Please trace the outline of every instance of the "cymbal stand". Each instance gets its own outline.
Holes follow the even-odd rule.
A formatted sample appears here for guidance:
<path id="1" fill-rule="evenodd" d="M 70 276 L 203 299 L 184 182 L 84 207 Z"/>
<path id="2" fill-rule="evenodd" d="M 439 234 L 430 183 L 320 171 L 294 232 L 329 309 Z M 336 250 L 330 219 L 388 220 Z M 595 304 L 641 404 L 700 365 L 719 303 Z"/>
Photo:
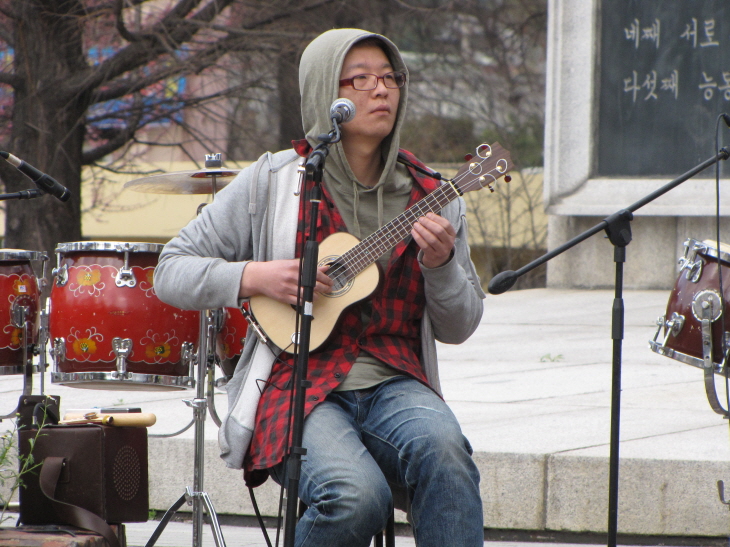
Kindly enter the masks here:
<path id="1" fill-rule="evenodd" d="M 172 517 L 185 502 L 192 506 L 193 524 L 193 547 L 202 547 L 203 513 L 203 504 L 207 510 L 217 547 L 225 547 L 225 543 L 215 510 L 208 494 L 202 490 L 204 482 L 204 449 L 205 445 L 204 430 L 208 406 L 210 406 L 212 419 L 217 426 L 222 425 L 213 405 L 213 378 L 216 356 L 215 357 L 216 335 L 221 326 L 222 318 L 222 310 L 202 310 L 200 314 L 200 325 L 199 344 L 197 360 L 198 370 L 195 399 L 182 400 L 185 404 L 193 409 L 193 421 L 180 431 L 167 435 L 155 435 L 159 437 L 171 437 L 186 431 L 191 425 L 195 425 L 194 446 L 195 454 L 193 488 L 187 487 L 185 492 L 166 512 L 146 546 L 152 547 Z M 221 153 L 216 154 L 206 154 L 205 161 L 206 169 L 222 168 Z M 213 200 L 217 192 L 216 172 L 211 172 L 211 179 Z M 201 204 L 198 208 L 198 215 L 206 204 Z M 206 385 L 209 385 L 208 393 L 206 398 Z"/>
<path id="2" fill-rule="evenodd" d="M 216 545 L 216 547 L 225 547 L 225 543 L 215 510 L 208 494 L 203 491 L 204 479 L 204 447 L 205 443 L 204 430 L 207 411 L 207 401 L 205 392 L 208 368 L 215 363 L 215 339 L 217 328 L 217 311 L 206 310 L 200 312 L 200 329 L 198 355 L 197 354 L 198 369 L 195 399 L 182 401 L 193 409 L 195 430 L 194 445 L 195 454 L 193 488 L 187 487 L 184 494 L 168 509 L 145 547 L 153 547 L 155 543 L 171 518 L 184 503 L 192 505 L 193 525 L 193 547 L 202 547 L 203 516 L 203 506 L 207 510 Z"/>

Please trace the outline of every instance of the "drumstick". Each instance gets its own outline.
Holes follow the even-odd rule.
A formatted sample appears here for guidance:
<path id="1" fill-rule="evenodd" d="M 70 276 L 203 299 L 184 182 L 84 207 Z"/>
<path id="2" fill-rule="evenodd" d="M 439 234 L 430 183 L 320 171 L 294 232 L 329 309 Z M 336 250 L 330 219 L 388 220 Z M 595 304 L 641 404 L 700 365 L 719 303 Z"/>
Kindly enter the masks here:
<path id="1" fill-rule="evenodd" d="M 99 423 L 107 425 L 137 427 L 148 427 L 156 424 L 156 415 L 152 413 L 128 413 L 98 414 L 93 412 L 85 414 L 66 414 L 60 423 L 65 424 Z"/>

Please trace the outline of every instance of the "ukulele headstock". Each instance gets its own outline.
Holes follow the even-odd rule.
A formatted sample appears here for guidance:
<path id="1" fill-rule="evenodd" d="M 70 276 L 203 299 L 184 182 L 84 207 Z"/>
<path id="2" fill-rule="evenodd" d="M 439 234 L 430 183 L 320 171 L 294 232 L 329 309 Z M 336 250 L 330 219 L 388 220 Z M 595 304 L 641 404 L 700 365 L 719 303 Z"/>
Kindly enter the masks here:
<path id="1" fill-rule="evenodd" d="M 475 151 L 476 156 L 468 155 L 464 157 L 467 163 L 460 168 L 453 180 L 454 184 L 464 193 L 469 191 L 476 190 L 486 187 L 494 193 L 494 185 L 500 178 L 504 177 L 505 182 L 510 182 L 511 178 L 507 173 L 514 167 L 509 151 L 505 150 L 499 143 L 490 144 L 480 144 Z"/>

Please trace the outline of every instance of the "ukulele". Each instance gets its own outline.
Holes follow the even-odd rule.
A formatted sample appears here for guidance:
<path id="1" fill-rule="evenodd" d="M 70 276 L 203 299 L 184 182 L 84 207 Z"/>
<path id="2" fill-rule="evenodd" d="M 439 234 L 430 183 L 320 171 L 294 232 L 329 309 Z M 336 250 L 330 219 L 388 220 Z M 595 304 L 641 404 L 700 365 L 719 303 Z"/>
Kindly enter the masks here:
<path id="1" fill-rule="evenodd" d="M 412 225 L 428 212 L 438 212 L 449 203 L 464 193 L 487 187 L 493 192 L 492 185 L 513 168 L 510 154 L 498 142 L 491 145 L 483 144 L 476 148 L 476 156 L 472 157 L 458 170 L 457 174 L 402 213 L 362 241 L 347 232 L 337 232 L 324 239 L 319 245 L 318 266 L 328 266 L 326 273 L 333 281 L 332 292 L 321 295 L 313 304 L 310 338 L 310 351 L 314 351 L 326 341 L 335 326 L 342 311 L 348 306 L 366 298 L 377 288 L 380 280 L 380 272 L 375 261 L 411 234 Z M 261 329 L 276 346 L 288 353 L 293 353 L 298 342 L 297 321 L 297 310 L 292 306 L 261 295 L 250 297 L 249 309 Z"/>

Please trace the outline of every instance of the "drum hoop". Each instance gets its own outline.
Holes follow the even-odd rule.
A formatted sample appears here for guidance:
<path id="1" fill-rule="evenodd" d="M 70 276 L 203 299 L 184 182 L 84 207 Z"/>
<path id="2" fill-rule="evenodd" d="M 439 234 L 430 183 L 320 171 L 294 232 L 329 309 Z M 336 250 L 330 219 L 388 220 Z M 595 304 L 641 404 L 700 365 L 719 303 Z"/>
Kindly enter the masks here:
<path id="1" fill-rule="evenodd" d="M 144 242 L 122 242 L 100 241 L 81 241 L 79 242 L 73 242 L 59 243 L 56 248 L 56 253 L 95 251 L 118 252 L 118 253 L 129 252 L 135 253 L 142 252 L 151 252 L 159 254 L 162 250 L 164 246 L 163 244 Z"/>
<path id="2" fill-rule="evenodd" d="M 51 383 L 68 384 L 91 382 L 101 382 L 108 383 L 111 390 L 113 385 L 130 384 L 140 384 L 178 388 L 190 388 L 194 387 L 194 379 L 189 376 L 175 376 L 137 373 L 130 373 L 129 378 L 123 379 L 114 376 L 114 372 L 73 372 L 69 373 L 59 372 L 51 372 Z"/>
<path id="3" fill-rule="evenodd" d="M 47 260 L 47 256 L 45 253 L 38 251 L 33 251 L 14 249 L 0 249 L 0 261 L 28 261 Z"/>

